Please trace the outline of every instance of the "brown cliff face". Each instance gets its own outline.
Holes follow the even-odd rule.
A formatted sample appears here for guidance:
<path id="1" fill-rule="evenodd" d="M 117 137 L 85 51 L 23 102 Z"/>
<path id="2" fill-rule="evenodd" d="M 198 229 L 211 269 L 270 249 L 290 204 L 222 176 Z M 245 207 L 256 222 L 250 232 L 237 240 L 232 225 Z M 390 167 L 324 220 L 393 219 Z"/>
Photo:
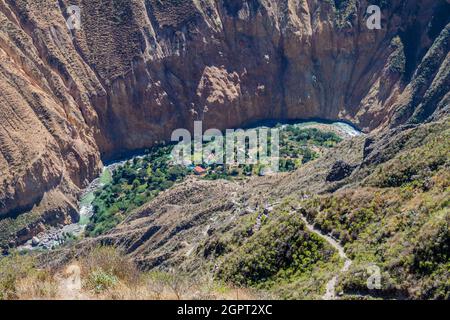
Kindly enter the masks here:
<path id="1" fill-rule="evenodd" d="M 106 112 L 99 119 L 108 119 L 108 123 L 102 123 L 102 130 L 111 144 L 102 148 L 105 153 L 147 146 L 157 140 L 166 139 L 173 128 L 190 126 L 192 119 L 202 119 L 206 126 L 228 128 L 263 119 L 290 119 L 309 118 L 346 119 L 367 130 L 387 125 L 395 109 L 412 104 L 398 122 L 406 122 L 420 103 L 413 96 L 433 95 L 433 107 L 425 113 L 431 114 L 448 93 L 448 68 L 446 68 L 448 41 L 434 41 L 449 20 L 438 15 L 446 2 L 422 1 L 393 1 L 384 8 L 382 30 L 369 30 L 366 26 L 368 4 L 364 1 L 346 1 L 338 9 L 329 1 L 240 1 L 116 1 L 99 8 L 91 1 L 81 1 L 83 30 L 76 34 L 76 40 L 89 65 L 95 65 L 101 82 L 106 84 L 109 99 L 102 110 Z M 426 54 L 433 56 L 433 65 L 424 65 L 421 69 L 426 69 L 423 84 L 415 71 Z M 439 78 L 444 92 L 433 92 L 432 84 Z M 438 52 L 427 52 L 433 42 Z M 441 36 L 448 37 L 448 30 Z"/>
<path id="2" fill-rule="evenodd" d="M 99 173 L 102 157 L 107 159 L 126 151 L 145 148 L 169 137 L 174 128 L 191 128 L 194 120 L 202 119 L 205 127 L 230 128 L 265 119 L 297 119 L 308 118 L 345 119 L 368 131 L 412 121 L 421 121 L 448 110 L 450 80 L 449 31 L 449 4 L 443 0 L 390 1 L 383 5 L 382 30 L 369 30 L 366 26 L 368 1 L 336 1 L 296 0 L 170 0 L 50 1 L 0 0 L 0 217 L 13 216 L 28 211 L 48 212 L 57 207 L 67 215 L 75 209 L 77 192 Z M 67 6 L 75 4 L 81 8 L 81 30 L 68 31 L 65 23 Z"/>
<path id="3" fill-rule="evenodd" d="M 19 214 L 32 210 L 42 218 L 30 219 L 29 223 L 37 225 L 40 220 L 48 223 L 66 221 L 71 217 L 76 218 L 76 198 L 78 190 L 97 175 L 100 157 L 93 133 L 96 128 L 92 125 L 96 116 L 95 112 L 75 88 L 79 85 L 85 91 L 94 84 L 89 83 L 87 75 L 94 73 L 87 67 L 83 68 L 83 60 L 71 48 L 60 47 L 52 40 L 50 35 L 57 30 L 44 19 L 55 14 L 56 8 L 49 7 L 44 9 L 37 3 L 28 5 L 37 10 L 41 9 L 37 22 L 32 22 L 23 14 L 18 13 L 21 8 L 1 1 L 0 6 L 0 99 L 1 103 L 0 140 L 0 217 L 15 217 Z M 55 17 L 54 23 L 64 24 L 63 17 Z M 19 232 L 26 233 L 27 223 L 19 227 Z M 57 57 L 63 57 L 64 64 Z"/>

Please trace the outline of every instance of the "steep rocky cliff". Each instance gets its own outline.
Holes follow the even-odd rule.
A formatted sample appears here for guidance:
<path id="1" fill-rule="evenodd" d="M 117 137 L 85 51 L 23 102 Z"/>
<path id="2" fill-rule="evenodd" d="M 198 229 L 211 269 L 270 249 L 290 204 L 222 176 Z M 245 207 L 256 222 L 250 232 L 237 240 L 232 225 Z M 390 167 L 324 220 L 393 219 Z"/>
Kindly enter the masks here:
<path id="1" fill-rule="evenodd" d="M 382 30 L 369 30 L 366 26 L 368 1 L 266 0 L 109 0 L 40 1 L 0 0 L 0 217 L 13 219 L 25 212 L 29 212 L 27 218 L 16 222 L 15 228 L 29 237 L 36 225 L 77 219 L 76 199 L 80 190 L 99 173 L 103 161 L 125 152 L 148 147 L 162 140 L 168 140 L 173 129 L 192 127 L 193 120 L 203 119 L 204 127 L 233 128 L 263 119 L 294 119 L 307 118 L 346 119 L 368 132 L 406 123 L 421 122 L 448 112 L 450 77 L 450 44 L 449 5 L 445 0 L 371 1 L 382 7 Z M 66 25 L 68 5 L 78 5 L 81 10 L 81 29 L 69 30 Z"/>

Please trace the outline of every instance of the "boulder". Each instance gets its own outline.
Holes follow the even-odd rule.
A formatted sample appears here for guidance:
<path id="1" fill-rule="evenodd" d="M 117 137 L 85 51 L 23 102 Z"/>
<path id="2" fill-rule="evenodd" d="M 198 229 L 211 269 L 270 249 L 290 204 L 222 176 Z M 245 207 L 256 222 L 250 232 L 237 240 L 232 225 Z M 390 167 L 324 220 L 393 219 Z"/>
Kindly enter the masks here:
<path id="1" fill-rule="evenodd" d="M 40 240 L 38 237 L 33 237 L 32 240 L 32 246 L 35 247 L 39 245 L 41 241 Z"/>

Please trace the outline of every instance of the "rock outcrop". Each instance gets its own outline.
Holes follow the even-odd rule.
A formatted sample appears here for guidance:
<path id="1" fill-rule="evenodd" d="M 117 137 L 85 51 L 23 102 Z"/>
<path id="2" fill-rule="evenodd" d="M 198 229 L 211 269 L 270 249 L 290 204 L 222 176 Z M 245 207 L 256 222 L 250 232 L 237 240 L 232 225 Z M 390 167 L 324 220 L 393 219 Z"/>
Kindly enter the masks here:
<path id="1" fill-rule="evenodd" d="M 450 97 L 449 4 L 445 0 L 376 1 L 382 8 L 382 30 L 369 30 L 366 26 L 368 1 L 266 0 L 112 0 L 108 1 L 74 0 L 51 1 L 1 0 L 0 6 L 0 218 L 14 218 L 25 212 L 54 212 L 54 208 L 64 208 L 66 218 L 71 217 L 80 190 L 99 173 L 102 159 L 109 159 L 125 152 L 148 147 L 168 138 L 175 128 L 191 128 L 194 120 L 204 120 L 204 127 L 233 128 L 265 119 L 293 119 L 308 118 L 345 119 L 367 131 L 414 122 L 420 122 L 448 111 Z M 68 30 L 66 23 L 69 5 L 78 5 L 81 11 L 81 29 Z M 46 223 L 59 223 L 56 217 Z"/>

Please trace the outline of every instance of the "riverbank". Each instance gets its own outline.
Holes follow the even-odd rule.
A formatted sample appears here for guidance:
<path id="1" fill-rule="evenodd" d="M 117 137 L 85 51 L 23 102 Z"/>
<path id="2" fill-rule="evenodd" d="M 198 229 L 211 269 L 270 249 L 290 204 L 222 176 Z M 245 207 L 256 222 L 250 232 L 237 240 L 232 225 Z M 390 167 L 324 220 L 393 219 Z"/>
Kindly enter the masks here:
<path id="1" fill-rule="evenodd" d="M 28 241 L 24 245 L 17 247 L 18 251 L 48 250 L 52 250 L 70 241 L 76 240 L 83 236 L 87 224 L 94 213 L 92 205 L 92 202 L 95 198 L 94 193 L 110 182 L 113 172 L 122 163 L 115 163 L 104 167 L 102 175 L 91 182 L 88 187 L 85 188 L 79 202 L 79 221 L 75 222 L 71 224 L 59 227 L 51 227 L 45 231 L 40 233 Z"/>

